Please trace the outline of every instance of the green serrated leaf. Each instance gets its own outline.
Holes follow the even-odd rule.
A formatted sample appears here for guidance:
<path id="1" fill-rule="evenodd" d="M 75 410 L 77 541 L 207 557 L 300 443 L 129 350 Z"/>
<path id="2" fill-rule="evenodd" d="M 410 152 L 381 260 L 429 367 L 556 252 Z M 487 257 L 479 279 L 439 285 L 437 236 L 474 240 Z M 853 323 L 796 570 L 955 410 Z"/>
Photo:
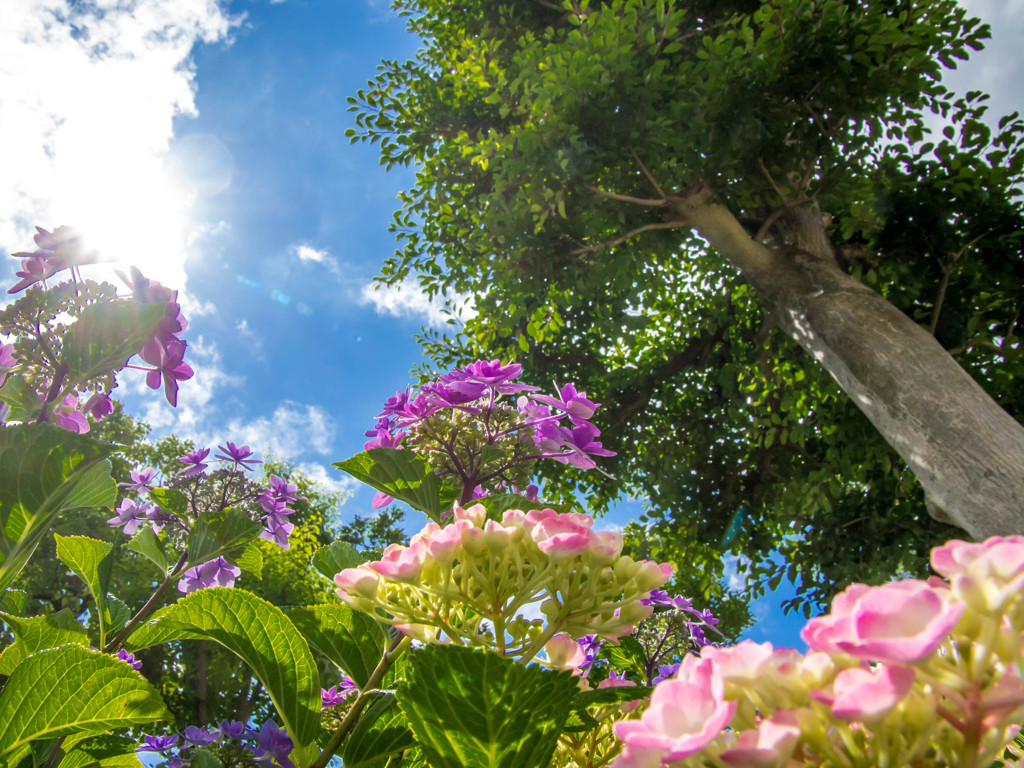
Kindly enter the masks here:
<path id="1" fill-rule="evenodd" d="M 263 554 L 256 542 L 250 542 L 244 549 L 241 554 L 235 558 L 236 565 L 246 572 L 258 579 L 262 579 L 262 574 L 264 562 Z"/>
<path id="2" fill-rule="evenodd" d="M 319 677 L 313 657 L 306 643 L 293 624 L 279 608 L 241 589 L 214 587 L 196 592 L 161 610 L 148 622 L 127 638 L 126 647 L 131 650 L 180 639 L 205 639 L 214 640 L 233 652 L 249 665 L 268 693 L 296 745 L 300 762 L 304 763 L 318 731 L 321 701 Z"/>
<path id="3" fill-rule="evenodd" d="M 602 646 L 599 656 L 607 659 L 613 668 L 629 674 L 636 679 L 646 680 L 646 658 L 643 649 L 638 640 L 631 636 L 626 636 L 619 639 L 619 645 L 606 643 Z"/>
<path id="4" fill-rule="evenodd" d="M 168 713 L 156 689 L 128 665 L 110 656 L 76 645 L 67 645 L 30 655 L 16 667 L 0 695 L 0 760 L 6 760 L 26 745 L 39 740 L 57 738 L 78 733 L 104 733 L 113 729 L 145 724 L 168 718 Z"/>
<path id="5" fill-rule="evenodd" d="M 181 518 L 186 518 L 188 515 L 189 504 L 188 499 L 183 492 L 176 489 L 164 488 L 153 488 L 148 491 L 148 495 L 151 501 L 157 504 L 160 508 Z"/>
<path id="6" fill-rule="evenodd" d="M 56 613 L 28 618 L 0 614 L 0 618 L 8 625 L 15 636 L 15 641 L 0 654 L 0 675 L 11 675 L 15 668 L 27 657 L 40 651 L 70 644 L 89 646 L 89 639 L 85 629 L 67 608 Z"/>
<path id="7" fill-rule="evenodd" d="M 355 567 L 368 559 L 366 553 L 359 553 L 349 542 L 337 541 L 319 549 L 312 555 L 312 563 L 316 570 L 330 580 L 343 569 Z"/>
<path id="8" fill-rule="evenodd" d="M 548 764 L 578 688 L 571 674 L 566 671 L 555 672 L 521 665 L 490 652 L 456 647 L 433 646 L 412 652 L 412 666 L 407 682 L 398 689 L 399 704 L 431 768 L 532 768 Z"/>
<path id="9" fill-rule="evenodd" d="M 10 589 L 0 597 L 0 612 L 19 616 L 24 615 L 27 603 L 28 595 L 22 590 Z"/>
<path id="10" fill-rule="evenodd" d="M 454 499 L 449 492 L 442 495 L 442 489 L 429 464 L 411 451 L 391 448 L 378 448 L 355 455 L 348 460 L 331 465 L 361 481 L 425 513 L 439 524 L 441 514 L 452 506 Z"/>
<path id="11" fill-rule="evenodd" d="M 586 711 L 590 707 L 603 706 L 611 704 L 624 703 L 648 698 L 653 690 L 651 686 L 621 686 L 589 690 L 577 693 L 572 705 L 573 711 L 569 719 L 565 725 L 564 730 L 577 732 L 590 730 L 598 726 L 599 722 Z"/>
<path id="12" fill-rule="evenodd" d="M 95 600 L 99 622 L 99 648 L 106 646 L 106 637 L 112 622 L 112 617 L 106 599 L 113 563 L 113 547 L 110 543 L 82 536 L 63 536 L 55 534 L 57 556 L 71 571 L 85 582 Z"/>
<path id="13" fill-rule="evenodd" d="M 116 497 L 116 487 L 110 475 L 110 466 L 106 459 L 113 447 L 44 423 L 0 427 L 0 593 L 8 587 L 23 567 L 60 512 L 79 508 L 112 505 Z"/>
<path id="14" fill-rule="evenodd" d="M 65 742 L 65 753 L 57 768 L 144 768 L 135 751 L 136 741 L 126 737 L 105 734 L 80 740 L 72 745 Z"/>
<path id="15" fill-rule="evenodd" d="M 309 607 L 293 609 L 287 615 L 312 648 L 322 654 L 341 669 L 361 687 L 365 685 L 382 656 L 387 643 L 387 636 L 380 624 L 368 615 L 353 610 L 345 605 L 318 605 Z"/>
<path id="16" fill-rule="evenodd" d="M 108 634 L 112 634 L 120 629 L 126 624 L 133 614 L 133 611 L 123 602 L 119 599 L 109 594 L 106 597 L 106 605 L 109 617 Z"/>
<path id="17" fill-rule="evenodd" d="M 76 322 L 69 327 L 64 337 L 60 359 L 67 367 L 69 380 L 81 382 L 122 368 L 133 354 L 137 353 L 156 332 L 165 312 L 165 304 L 144 304 L 136 302 L 120 301 L 90 304 L 82 310 Z"/>
<path id="18" fill-rule="evenodd" d="M 234 556 L 240 554 L 242 549 L 264 527 L 261 523 L 252 519 L 245 511 L 239 508 L 207 512 L 200 516 L 193 526 L 188 538 L 187 548 L 188 566 L 194 566 L 223 555 Z"/>
<path id="19" fill-rule="evenodd" d="M 150 525 L 142 526 L 126 546 L 128 549 L 144 556 L 149 560 L 160 570 L 161 574 L 167 574 L 168 561 L 163 544 Z"/>
<path id="20" fill-rule="evenodd" d="M 387 693 L 375 693 L 370 703 L 361 716 L 355 728 L 345 741 L 342 756 L 344 768 L 368 768 L 384 758 L 415 746 L 415 740 L 404 715 L 397 703 L 395 695 Z"/>
<path id="21" fill-rule="evenodd" d="M 190 754 L 190 758 L 189 763 L 192 768 L 223 768 L 223 764 L 219 758 L 209 751 L 202 749 L 193 749 Z"/>

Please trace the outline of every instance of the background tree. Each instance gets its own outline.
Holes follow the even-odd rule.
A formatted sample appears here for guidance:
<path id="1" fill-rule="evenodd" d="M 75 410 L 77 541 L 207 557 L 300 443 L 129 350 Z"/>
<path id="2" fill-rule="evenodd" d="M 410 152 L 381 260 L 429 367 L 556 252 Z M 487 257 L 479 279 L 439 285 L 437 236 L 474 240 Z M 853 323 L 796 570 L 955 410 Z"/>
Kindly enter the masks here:
<path id="1" fill-rule="evenodd" d="M 377 78 L 352 101 L 358 117 L 354 140 L 380 141 L 382 163 L 415 165 L 419 172 L 394 219 L 401 250 L 381 270 L 385 284 L 416 276 L 431 295 L 471 294 L 478 314 L 446 335 L 424 333 L 426 347 L 442 367 L 465 353 L 518 358 L 538 381 L 572 379 L 609 407 L 604 441 L 620 453 L 612 473 L 624 484 L 593 476 L 548 476 L 549 490 L 585 489 L 598 509 L 622 491 L 649 497 L 651 533 L 713 571 L 723 546 L 746 553 L 761 586 L 782 576 L 765 556 L 781 549 L 807 599 L 820 602 L 845 583 L 925 570 L 928 548 L 953 534 L 950 521 L 976 535 L 1024 532 L 1024 432 L 1014 418 L 1021 406 L 1017 328 L 1021 303 L 1021 120 L 1013 114 L 989 130 L 982 93 L 958 98 L 940 85 L 941 71 L 980 47 L 990 31 L 951 0 L 730 0 L 588 0 L 557 2 L 398 0 L 394 6 L 424 43 L 415 61 L 385 61 Z M 928 136 L 927 117 L 948 122 L 941 137 Z"/>

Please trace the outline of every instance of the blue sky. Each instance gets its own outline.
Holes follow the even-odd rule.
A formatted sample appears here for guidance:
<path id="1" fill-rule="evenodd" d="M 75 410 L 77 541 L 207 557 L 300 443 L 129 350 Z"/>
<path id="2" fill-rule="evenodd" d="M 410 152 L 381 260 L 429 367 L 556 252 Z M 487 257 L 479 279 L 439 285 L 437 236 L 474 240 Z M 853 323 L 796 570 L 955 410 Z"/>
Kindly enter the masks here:
<path id="1" fill-rule="evenodd" d="M 190 325 L 190 359 L 197 376 L 182 387 L 178 410 L 171 410 L 137 378 L 126 377 L 119 392 L 131 412 L 146 419 L 159 434 L 173 431 L 205 445 L 232 440 L 291 459 L 330 486 L 354 491 L 342 514 L 367 513 L 372 492 L 348 484 L 329 464 L 358 452 L 383 399 L 406 384 L 409 370 L 422 359 L 412 336 L 423 323 L 438 322 L 437 309 L 414 289 L 374 293 L 369 282 L 395 245 L 388 228 L 399 191 L 412 184 L 413 170 L 380 168 L 375 146 L 349 143 L 343 132 L 354 123 L 345 100 L 371 78 L 380 59 L 412 57 L 417 44 L 383 0 L 143 0 L 87 3 L 54 0 L 8 0 L 0 35 L 0 255 L 30 247 L 32 226 L 74 225 L 108 257 L 138 264 L 146 274 L 182 291 Z M 1024 35 L 1024 0 L 973 0 L 965 5 L 995 26 L 993 46 L 950 82 L 958 88 L 979 88 L 993 93 L 993 114 L 1018 109 L 1024 65 L 1016 44 Z M 761 621 L 749 635 L 784 645 L 796 643 L 793 620 L 783 620 L 778 606 L 786 590 L 754 608 Z M 641 509 L 637 502 L 622 507 L 610 520 L 620 524 Z M 3 259 L 0 276 L 10 280 L 17 262 Z"/>

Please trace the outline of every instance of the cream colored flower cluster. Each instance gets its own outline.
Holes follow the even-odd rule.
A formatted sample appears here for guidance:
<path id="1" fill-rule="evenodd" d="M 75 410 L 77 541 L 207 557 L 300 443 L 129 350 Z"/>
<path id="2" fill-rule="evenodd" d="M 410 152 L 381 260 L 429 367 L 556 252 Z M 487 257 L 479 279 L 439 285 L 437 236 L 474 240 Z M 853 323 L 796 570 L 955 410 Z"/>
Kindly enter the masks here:
<path id="1" fill-rule="evenodd" d="M 592 633 L 611 639 L 631 632 L 634 625 L 652 612 L 639 601 L 671 578 L 672 566 L 622 556 L 622 534 L 594 531 L 590 516 L 551 510 L 506 510 L 500 520 L 488 519 L 484 505 L 478 504 L 468 509 L 455 507 L 453 523 L 443 527 L 431 522 L 406 545 L 388 546 L 381 559 L 342 571 L 334 578 L 342 601 L 393 625 L 416 640 L 493 648 L 504 655 L 530 661 L 558 632 L 577 637 Z M 537 603 L 543 619 L 527 617 Z"/>

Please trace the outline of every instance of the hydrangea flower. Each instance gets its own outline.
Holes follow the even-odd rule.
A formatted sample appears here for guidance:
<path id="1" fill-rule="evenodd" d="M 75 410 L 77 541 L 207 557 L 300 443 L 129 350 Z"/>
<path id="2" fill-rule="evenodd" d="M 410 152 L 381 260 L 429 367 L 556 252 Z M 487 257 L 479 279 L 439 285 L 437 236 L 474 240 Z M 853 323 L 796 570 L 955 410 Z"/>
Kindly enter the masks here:
<path id="1" fill-rule="evenodd" d="M 221 556 L 212 560 L 187 570 L 182 575 L 177 584 L 178 591 L 188 594 L 198 590 L 215 586 L 231 587 L 241 572 L 240 568 L 231 564 Z"/>

